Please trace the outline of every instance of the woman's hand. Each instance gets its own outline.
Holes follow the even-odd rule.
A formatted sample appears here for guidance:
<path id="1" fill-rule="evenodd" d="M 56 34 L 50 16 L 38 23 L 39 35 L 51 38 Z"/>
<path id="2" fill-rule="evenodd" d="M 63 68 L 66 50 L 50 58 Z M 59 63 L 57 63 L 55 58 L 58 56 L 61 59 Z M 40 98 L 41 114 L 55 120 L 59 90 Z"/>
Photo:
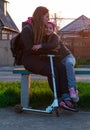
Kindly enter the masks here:
<path id="1" fill-rule="evenodd" d="M 36 45 L 33 45 L 32 49 L 33 51 L 37 51 L 38 49 L 42 48 L 42 45 L 40 44 Z"/>

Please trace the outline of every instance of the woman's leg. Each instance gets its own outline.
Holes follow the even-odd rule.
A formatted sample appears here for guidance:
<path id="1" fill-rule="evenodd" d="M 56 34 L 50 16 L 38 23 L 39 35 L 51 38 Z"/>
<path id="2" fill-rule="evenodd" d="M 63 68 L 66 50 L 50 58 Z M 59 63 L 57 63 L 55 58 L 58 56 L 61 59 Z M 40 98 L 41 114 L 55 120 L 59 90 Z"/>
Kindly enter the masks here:
<path id="1" fill-rule="evenodd" d="M 62 63 L 58 62 L 59 63 L 55 63 L 55 65 L 57 68 L 58 75 L 59 79 L 59 89 L 61 90 L 59 90 L 61 94 L 61 95 L 65 93 L 69 93 L 68 86 L 68 82 L 66 73 L 66 69 L 64 65 Z"/>
<path id="2" fill-rule="evenodd" d="M 60 98 L 62 94 L 64 94 L 68 93 L 69 96 L 68 84 L 67 79 L 65 66 L 61 63 L 57 62 L 59 63 L 54 63 L 54 70 L 55 76 L 54 74 L 55 79 L 57 94 L 58 98 Z M 48 77 L 48 81 L 51 88 L 53 91 L 53 84 L 51 70 L 50 64 L 49 64 L 44 67 L 43 68 L 40 72 L 40 74 Z"/>
<path id="3" fill-rule="evenodd" d="M 54 91 L 53 87 L 53 83 L 51 69 L 50 64 L 49 64 L 44 67 L 43 68 L 40 72 L 39 74 L 44 75 L 42 76 L 47 76 L 48 78 L 48 82 L 52 91 Z M 59 80 L 57 69 L 54 67 L 54 71 L 55 75 L 54 78 L 55 76 L 56 89 L 57 93 L 57 97 L 60 98 L 60 93 Z"/>

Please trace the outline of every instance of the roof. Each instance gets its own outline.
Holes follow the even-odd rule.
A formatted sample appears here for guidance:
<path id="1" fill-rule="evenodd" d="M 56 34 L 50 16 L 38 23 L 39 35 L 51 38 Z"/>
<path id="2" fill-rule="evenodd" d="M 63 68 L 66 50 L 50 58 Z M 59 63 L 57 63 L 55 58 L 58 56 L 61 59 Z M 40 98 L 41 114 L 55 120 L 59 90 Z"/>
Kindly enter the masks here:
<path id="1" fill-rule="evenodd" d="M 5 16 L 2 10 L 2 8 L 0 8 L 0 20 L 2 23 L 5 29 L 6 28 L 7 28 L 11 30 L 19 32 L 19 30 L 10 16 L 8 12 L 7 11 L 7 15 Z"/>
<path id="2" fill-rule="evenodd" d="M 77 32 L 78 30 L 78 32 L 83 30 L 90 29 L 90 19 L 83 15 L 82 15 L 75 20 L 64 27 L 59 31 L 62 32 Z"/>

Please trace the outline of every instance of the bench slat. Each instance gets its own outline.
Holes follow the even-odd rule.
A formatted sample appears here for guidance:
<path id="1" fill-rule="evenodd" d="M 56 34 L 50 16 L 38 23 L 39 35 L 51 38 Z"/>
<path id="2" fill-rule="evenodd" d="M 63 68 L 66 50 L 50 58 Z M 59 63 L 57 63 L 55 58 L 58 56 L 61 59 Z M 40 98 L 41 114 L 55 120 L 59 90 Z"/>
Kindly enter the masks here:
<path id="1" fill-rule="evenodd" d="M 13 71 L 14 74 L 27 74 L 25 75 L 30 74 L 32 73 L 24 68 L 15 68 Z"/>
<path id="2" fill-rule="evenodd" d="M 90 68 L 75 68 L 75 74 L 90 74 Z"/>
<path id="3" fill-rule="evenodd" d="M 23 67 L 20 68 L 15 68 L 13 71 L 13 73 L 20 74 L 27 74 L 25 75 L 30 74 L 31 74 L 33 73 L 27 70 Z M 75 68 L 75 74 L 90 74 L 90 68 Z"/>

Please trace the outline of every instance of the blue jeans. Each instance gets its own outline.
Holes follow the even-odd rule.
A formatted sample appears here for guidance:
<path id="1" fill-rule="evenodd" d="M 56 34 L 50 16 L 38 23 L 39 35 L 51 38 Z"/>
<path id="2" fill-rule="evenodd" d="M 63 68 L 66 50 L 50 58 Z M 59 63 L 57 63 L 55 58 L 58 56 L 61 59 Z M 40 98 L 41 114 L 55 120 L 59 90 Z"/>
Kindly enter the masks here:
<path id="1" fill-rule="evenodd" d="M 71 101 L 71 99 L 69 93 L 65 93 L 60 96 L 62 97 L 58 99 L 58 101 L 59 103 L 64 100 L 65 101 Z"/>
<path id="2" fill-rule="evenodd" d="M 66 69 L 67 76 L 68 82 L 68 87 L 70 88 L 73 87 L 76 91 L 76 83 L 75 72 L 74 68 L 75 64 L 76 61 L 74 56 L 71 54 L 70 54 L 64 58 L 61 62 L 65 65 Z"/>

